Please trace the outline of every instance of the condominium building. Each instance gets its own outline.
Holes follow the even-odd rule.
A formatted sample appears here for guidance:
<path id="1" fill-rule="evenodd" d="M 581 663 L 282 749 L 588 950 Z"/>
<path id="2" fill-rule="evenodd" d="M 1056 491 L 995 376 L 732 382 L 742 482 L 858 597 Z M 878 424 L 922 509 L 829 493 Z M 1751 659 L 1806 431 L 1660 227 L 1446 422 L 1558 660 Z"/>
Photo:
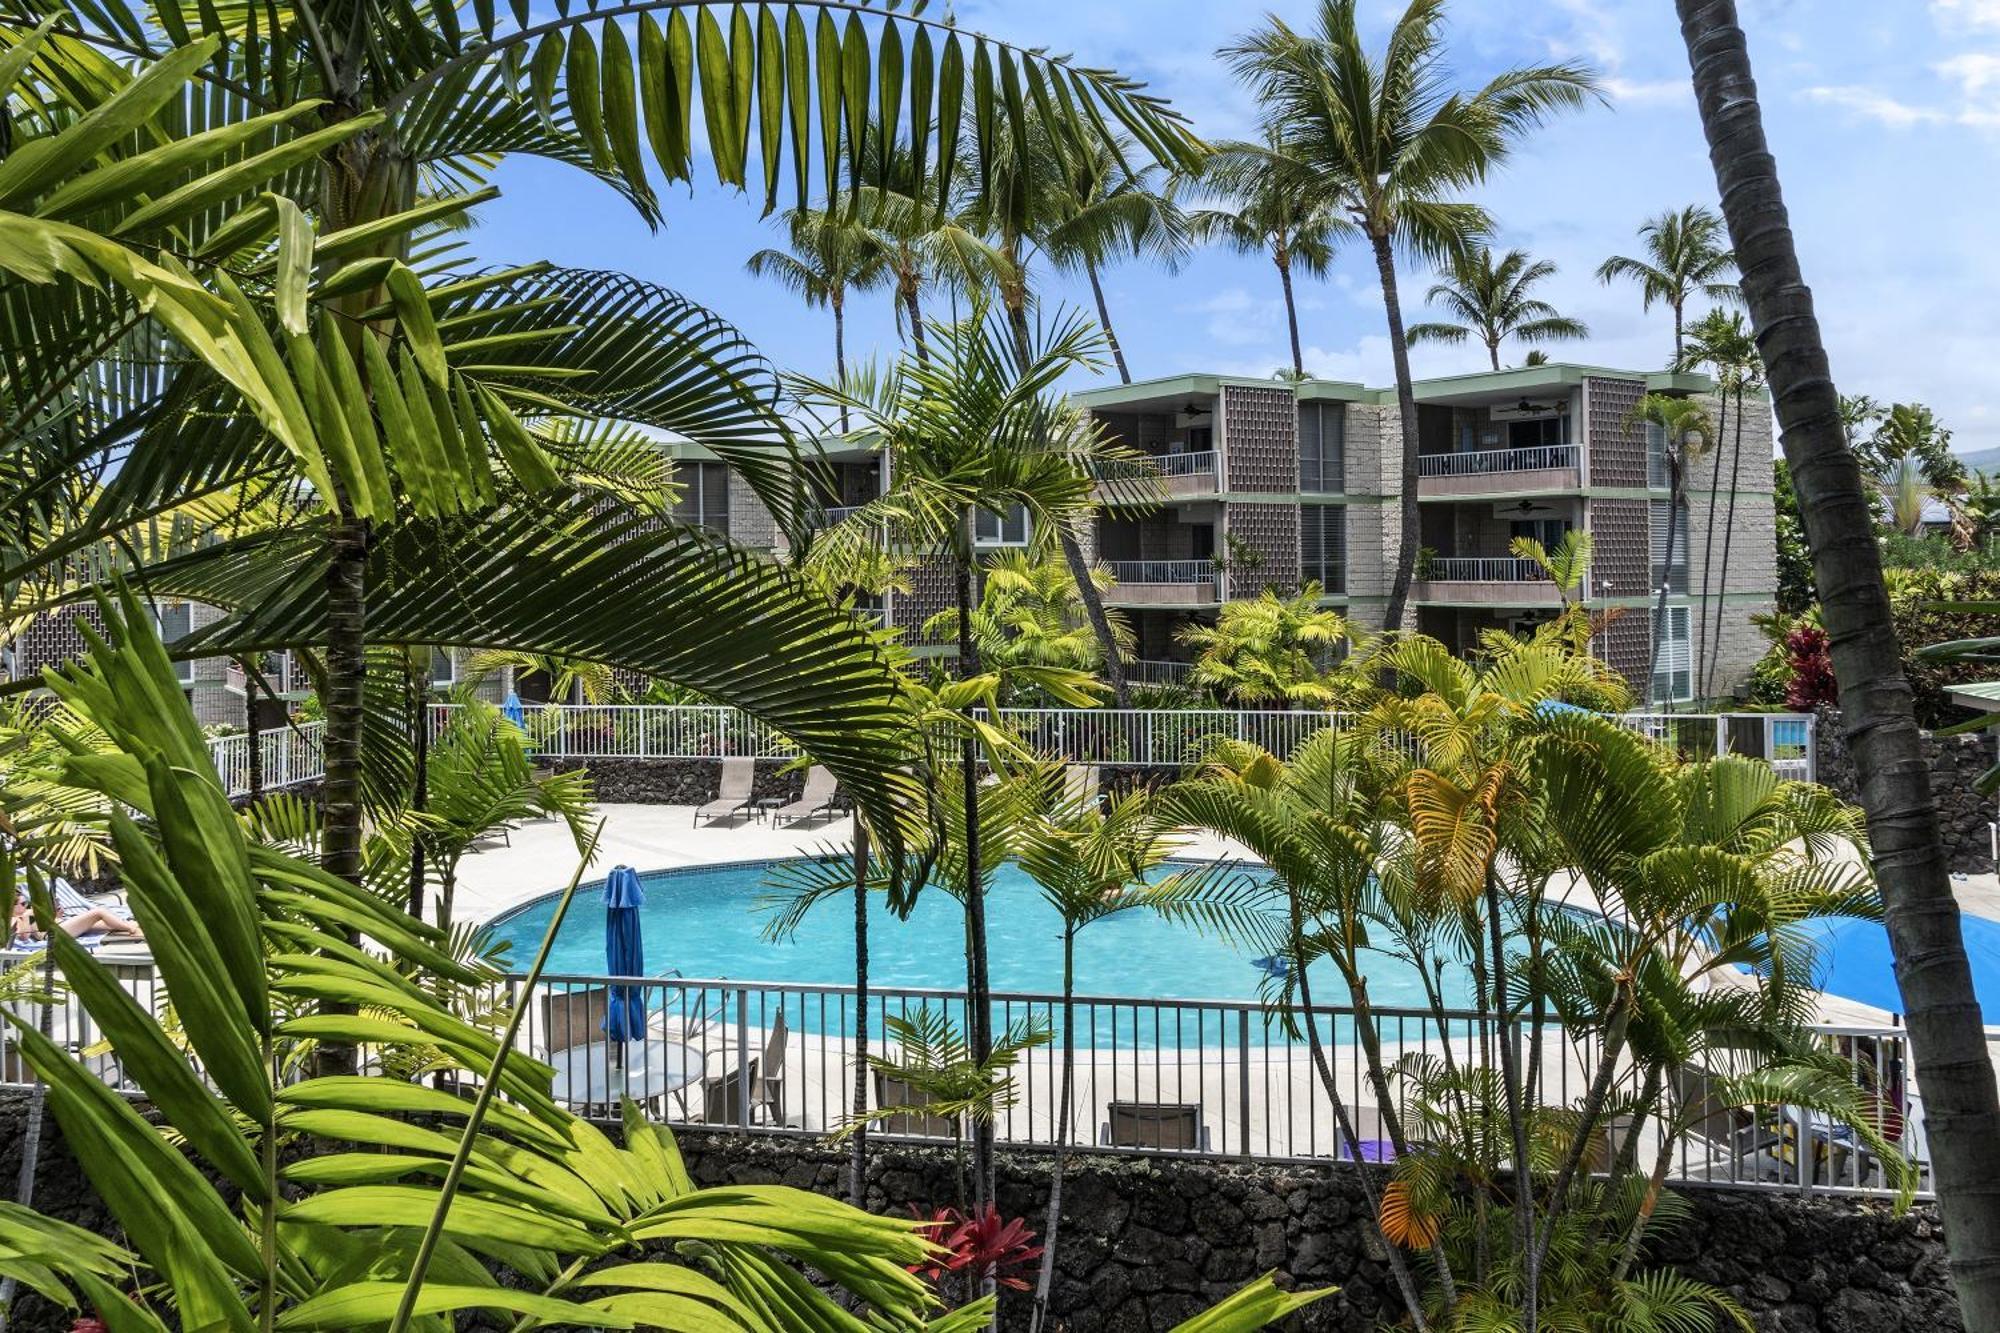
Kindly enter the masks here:
<path id="1" fill-rule="evenodd" d="M 1468 651 L 1488 629 L 1523 633 L 1557 613 L 1565 596 L 1535 564 L 1511 554 L 1513 538 L 1534 537 L 1552 550 L 1570 528 L 1591 533 L 1594 559 L 1575 597 L 1604 618 L 1596 649 L 1647 698 L 1664 701 L 1735 690 L 1766 647 L 1752 617 L 1775 608 L 1776 576 L 1771 425 L 1767 403 L 1755 397 L 1724 440 L 1690 464 L 1681 511 L 1672 516 L 1664 433 L 1633 418 L 1634 407 L 1647 391 L 1704 399 L 1712 420 L 1722 407 L 1706 376 L 1554 364 L 1418 382 L 1420 552 L 1406 625 Z M 1140 511 L 1104 505 L 1090 533 L 1089 551 L 1116 579 L 1106 601 L 1130 620 L 1143 661 L 1167 664 L 1186 656 L 1179 632 L 1191 622 L 1212 620 L 1226 601 L 1317 585 L 1322 604 L 1341 609 L 1359 630 L 1381 629 L 1401 539 L 1401 420 L 1395 390 L 1318 379 L 1293 382 L 1191 374 L 1078 393 L 1106 434 L 1157 463 L 1165 499 Z M 830 518 L 881 493 L 884 464 L 865 448 L 826 453 Z M 951 603 L 948 570 L 923 560 L 909 573 L 910 590 L 884 598 L 883 615 L 911 631 Z M 1029 543 L 1022 515 L 980 515 L 974 537 L 984 551 Z M 1696 664 L 1713 659 L 1712 690 L 1702 691 Z M 1669 584 L 1665 615 L 1654 610 L 1660 582 Z"/>

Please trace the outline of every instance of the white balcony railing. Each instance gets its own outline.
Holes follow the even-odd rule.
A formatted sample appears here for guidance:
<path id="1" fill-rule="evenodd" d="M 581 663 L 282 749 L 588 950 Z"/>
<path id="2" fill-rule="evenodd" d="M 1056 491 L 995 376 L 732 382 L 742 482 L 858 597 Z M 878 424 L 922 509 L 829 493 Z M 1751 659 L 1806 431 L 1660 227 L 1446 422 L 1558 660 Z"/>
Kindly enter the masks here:
<path id="1" fill-rule="evenodd" d="M 1472 582 L 1500 582 L 1521 583 L 1546 581 L 1547 575 L 1534 561 L 1512 557 L 1453 558 L 1434 558 L 1429 564 L 1426 578 L 1431 581 Z"/>
<path id="2" fill-rule="evenodd" d="M 1213 581 L 1216 575 L 1215 563 L 1211 560 L 1146 560 L 1107 562 L 1106 566 L 1119 584 L 1190 585 Z"/>
<path id="3" fill-rule="evenodd" d="M 1189 662 L 1153 659 L 1139 659 L 1128 663 L 1125 668 L 1128 680 L 1139 683 L 1163 685 L 1179 684 L 1188 680 L 1193 665 Z"/>
<path id="4" fill-rule="evenodd" d="M 1576 445 L 1561 445 L 1433 454 L 1419 456 L 1419 475 L 1425 477 L 1467 476 L 1578 468 L 1580 455 Z"/>

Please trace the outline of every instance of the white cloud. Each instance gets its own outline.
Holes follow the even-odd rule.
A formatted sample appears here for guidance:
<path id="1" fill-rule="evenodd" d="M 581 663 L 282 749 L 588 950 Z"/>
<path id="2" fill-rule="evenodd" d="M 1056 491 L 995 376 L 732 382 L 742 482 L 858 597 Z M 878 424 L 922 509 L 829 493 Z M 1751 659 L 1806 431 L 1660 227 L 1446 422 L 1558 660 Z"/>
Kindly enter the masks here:
<path id="1" fill-rule="evenodd" d="M 2000 0 L 1932 0 L 1931 8 L 1934 16 L 1942 23 L 1979 27 L 2000 27 Z"/>
<path id="2" fill-rule="evenodd" d="M 1603 89 L 1616 105 L 1669 105 L 1685 101 L 1692 102 L 1692 85 L 1687 79 L 1634 80 L 1613 76 L 1603 79 Z"/>
<path id="3" fill-rule="evenodd" d="M 1897 129 L 1906 129 L 1919 124 L 1940 123 L 1948 117 L 1938 108 L 1918 106 L 1903 102 L 1877 90 L 1857 85 L 1822 85 L 1804 89 L 1805 97 L 1815 102 L 1839 107 Z"/>

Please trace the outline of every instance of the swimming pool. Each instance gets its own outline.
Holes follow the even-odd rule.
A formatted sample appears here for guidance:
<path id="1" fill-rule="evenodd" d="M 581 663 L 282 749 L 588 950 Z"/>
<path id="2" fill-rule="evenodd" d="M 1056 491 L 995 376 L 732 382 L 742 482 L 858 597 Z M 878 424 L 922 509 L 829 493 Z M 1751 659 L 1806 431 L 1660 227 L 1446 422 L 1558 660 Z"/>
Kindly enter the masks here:
<path id="1" fill-rule="evenodd" d="M 844 985 L 854 982 L 851 900 L 829 900 L 813 910 L 793 939 L 777 944 L 762 937 L 771 861 L 642 873 L 646 896 L 641 918 L 648 972 L 658 976 L 674 971 L 687 978 Z M 1103 918 L 1080 931 L 1076 952 L 1076 987 L 1079 994 L 1163 999 L 1257 1000 L 1267 973 L 1248 952 L 1141 909 Z M 987 896 L 991 985 L 995 991 L 1058 994 L 1061 988 L 1061 919 L 1025 873 L 1010 864 L 994 874 Z M 870 977 L 876 987 L 964 989 L 963 909 L 944 891 L 926 889 L 908 921 L 895 920 L 879 903 L 871 906 Z M 604 973 L 604 899 L 602 882 L 580 888 L 553 948 L 546 974 L 588 976 Z M 525 969 L 552 916 L 560 894 L 550 894 L 494 921 L 493 934 L 509 944 L 512 966 Z M 1426 1006 L 1421 980 L 1412 968 L 1380 954 L 1369 974 L 1370 1001 L 1379 1008 Z M 1312 972 L 1316 1004 L 1343 1006 L 1351 999 L 1339 976 L 1321 963 Z M 1447 1003 L 1468 1003 L 1463 979 L 1447 979 Z"/>
<path id="2" fill-rule="evenodd" d="M 1813 924 L 1821 978 L 1818 989 L 1900 1014 L 1904 1007 L 1894 974 L 1894 966 L 1886 928 L 1879 922 L 1853 918 L 1835 918 Z M 1989 1023 L 2000 1019 L 2000 923 L 1967 913 L 1961 915 L 1961 927 L 1971 966 L 1976 993 Z"/>

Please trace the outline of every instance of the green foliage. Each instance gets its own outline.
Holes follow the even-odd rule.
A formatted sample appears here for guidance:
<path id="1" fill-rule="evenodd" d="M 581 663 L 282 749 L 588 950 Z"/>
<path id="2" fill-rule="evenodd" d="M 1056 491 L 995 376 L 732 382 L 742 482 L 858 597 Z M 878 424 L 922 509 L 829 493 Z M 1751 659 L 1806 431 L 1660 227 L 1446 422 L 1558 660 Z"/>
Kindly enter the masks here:
<path id="1" fill-rule="evenodd" d="M 1319 606 L 1320 588 L 1311 582 L 1295 596 L 1282 596 L 1268 588 L 1256 598 L 1224 604 L 1214 625 L 1190 624 L 1181 631 L 1180 640 L 1196 653 L 1189 681 L 1229 702 L 1251 706 L 1330 707 L 1341 698 L 1328 664 L 1347 640 L 1347 624 L 1339 612 Z"/>
<path id="2" fill-rule="evenodd" d="M 1426 302 L 1445 311 L 1452 320 L 1411 325 L 1405 334 L 1412 345 L 1424 342 L 1458 344 L 1474 338 L 1488 349 L 1493 370 L 1500 370 L 1500 346 L 1511 337 L 1525 344 L 1584 339 L 1589 331 L 1581 321 L 1562 316 L 1554 307 L 1530 294 L 1534 287 L 1554 276 L 1557 268 L 1550 260 L 1533 261 L 1524 250 L 1512 249 L 1496 259 L 1492 248 L 1482 245 L 1462 256 L 1451 259 L 1445 280 L 1433 285 L 1426 293 Z"/>
<path id="3" fill-rule="evenodd" d="M 972 638 L 981 663 L 1004 674 L 1017 667 L 1052 667 L 1087 673 L 1101 668 L 1103 659 L 1076 586 L 1066 565 L 1058 558 L 1014 550 L 990 559 L 982 566 L 980 597 L 970 621 Z M 956 610 L 945 610 L 929 618 L 919 631 L 927 639 L 955 643 L 958 626 Z M 1122 651 L 1129 653 L 1134 640 L 1122 616 L 1113 618 L 1114 632 Z M 1100 588 L 1112 584 L 1107 572 L 1096 571 Z M 1008 701 L 1033 705 L 1017 694 Z"/>

